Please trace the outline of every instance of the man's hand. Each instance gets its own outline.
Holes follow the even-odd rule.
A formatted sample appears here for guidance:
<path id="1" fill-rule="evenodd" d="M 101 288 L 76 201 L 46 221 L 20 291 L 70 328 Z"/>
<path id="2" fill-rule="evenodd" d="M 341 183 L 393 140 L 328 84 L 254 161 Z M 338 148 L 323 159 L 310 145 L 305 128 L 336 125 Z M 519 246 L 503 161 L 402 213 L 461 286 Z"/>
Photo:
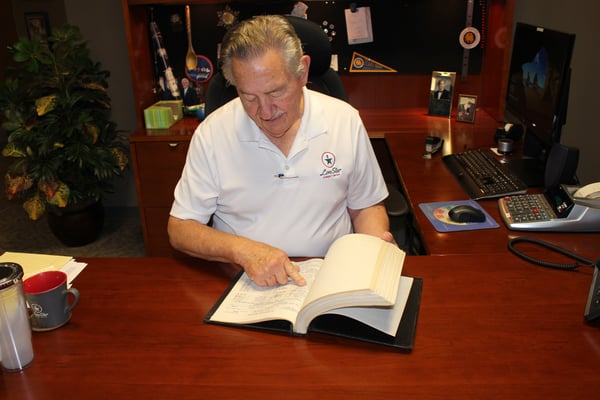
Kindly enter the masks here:
<path id="1" fill-rule="evenodd" d="M 380 235 L 380 238 L 385 241 L 395 245 L 398 246 L 392 233 L 388 231 L 387 231 Z"/>
<path id="2" fill-rule="evenodd" d="M 240 264 L 248 275 L 250 279 L 260 286 L 273 286 L 287 284 L 290 279 L 296 284 L 300 286 L 304 286 L 306 281 L 299 271 L 299 267 L 290 261 L 286 253 L 281 250 L 262 243 L 255 242 L 251 242 L 252 248 L 247 250 L 243 256 Z"/>
<path id="3" fill-rule="evenodd" d="M 389 231 L 390 227 L 389 220 L 385 206 L 383 202 L 363 209 L 348 209 L 354 228 L 355 233 L 363 233 L 378 237 L 385 241 L 398 246 L 394 238 L 393 234 Z"/>
<path id="4" fill-rule="evenodd" d="M 171 245 L 175 248 L 187 254 L 208 260 L 229 263 L 241 266 L 252 280 L 260 286 L 274 286 L 278 284 L 287 284 L 290 278 L 298 286 L 304 286 L 306 281 L 299 272 L 299 267 L 291 262 L 285 252 L 277 248 L 250 239 L 219 231 L 193 220 L 182 220 L 171 216 L 169 220 L 168 229 Z"/>

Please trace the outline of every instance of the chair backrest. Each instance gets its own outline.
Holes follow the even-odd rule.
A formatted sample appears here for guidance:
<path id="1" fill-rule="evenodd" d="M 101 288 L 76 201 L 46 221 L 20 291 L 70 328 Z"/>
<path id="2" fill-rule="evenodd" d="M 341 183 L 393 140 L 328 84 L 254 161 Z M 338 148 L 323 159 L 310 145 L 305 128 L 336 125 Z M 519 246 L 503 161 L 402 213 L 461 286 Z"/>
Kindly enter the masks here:
<path id="1" fill-rule="evenodd" d="M 317 23 L 298 17 L 290 16 L 286 16 L 295 29 L 302 43 L 304 53 L 311 57 L 307 87 L 313 90 L 321 92 L 346 101 L 348 100 L 347 95 L 341 80 L 337 72 L 330 68 L 332 51 L 331 44 L 326 34 Z M 206 92 L 205 107 L 205 115 L 207 115 L 222 105 L 236 97 L 237 93 L 235 87 L 228 85 L 221 72 L 217 71 L 209 81 Z"/>

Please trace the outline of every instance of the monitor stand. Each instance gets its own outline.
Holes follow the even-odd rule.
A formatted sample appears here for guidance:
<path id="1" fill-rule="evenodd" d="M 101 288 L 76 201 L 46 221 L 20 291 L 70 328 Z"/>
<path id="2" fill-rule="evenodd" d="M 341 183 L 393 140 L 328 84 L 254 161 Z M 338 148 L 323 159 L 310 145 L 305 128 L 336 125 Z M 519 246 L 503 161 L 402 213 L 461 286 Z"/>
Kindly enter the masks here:
<path id="1" fill-rule="evenodd" d="M 545 165 L 543 161 L 537 158 L 522 158 L 518 159 L 512 159 L 506 163 L 506 164 L 511 171 L 525 183 L 530 187 L 544 187 L 545 173 Z"/>

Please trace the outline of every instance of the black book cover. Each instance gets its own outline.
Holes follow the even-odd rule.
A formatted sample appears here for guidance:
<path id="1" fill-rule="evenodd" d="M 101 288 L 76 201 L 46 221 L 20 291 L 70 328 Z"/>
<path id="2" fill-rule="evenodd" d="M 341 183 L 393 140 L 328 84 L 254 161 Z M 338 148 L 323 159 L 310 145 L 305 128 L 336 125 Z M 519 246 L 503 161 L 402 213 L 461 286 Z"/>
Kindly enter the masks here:
<path id="1" fill-rule="evenodd" d="M 313 319 L 308 328 L 308 333 L 317 332 L 392 347 L 404 352 L 409 352 L 413 349 L 422 290 L 423 282 L 421 278 L 414 278 L 404 311 L 395 336 L 391 336 L 352 318 L 334 314 L 324 314 Z M 215 321 L 210 319 L 244 272 L 241 272 L 210 310 L 204 319 L 205 323 L 254 329 L 299 336 L 303 336 L 292 331 L 292 323 L 285 320 L 271 320 L 262 322 L 245 324 L 241 323 L 230 323 Z"/>

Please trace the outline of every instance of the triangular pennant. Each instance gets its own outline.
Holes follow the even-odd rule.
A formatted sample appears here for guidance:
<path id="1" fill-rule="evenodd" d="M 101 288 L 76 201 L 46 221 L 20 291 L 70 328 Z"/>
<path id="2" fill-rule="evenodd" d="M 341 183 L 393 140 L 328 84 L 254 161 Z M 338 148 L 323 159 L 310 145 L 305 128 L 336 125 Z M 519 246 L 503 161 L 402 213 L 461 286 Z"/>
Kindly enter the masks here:
<path id="1" fill-rule="evenodd" d="M 378 62 L 370 58 L 356 52 L 353 52 L 352 60 L 350 68 L 350 72 L 381 72 L 385 73 L 392 72 L 397 72 L 396 70 Z"/>

